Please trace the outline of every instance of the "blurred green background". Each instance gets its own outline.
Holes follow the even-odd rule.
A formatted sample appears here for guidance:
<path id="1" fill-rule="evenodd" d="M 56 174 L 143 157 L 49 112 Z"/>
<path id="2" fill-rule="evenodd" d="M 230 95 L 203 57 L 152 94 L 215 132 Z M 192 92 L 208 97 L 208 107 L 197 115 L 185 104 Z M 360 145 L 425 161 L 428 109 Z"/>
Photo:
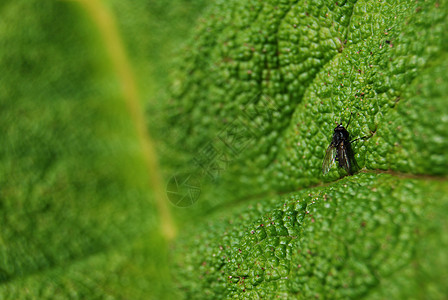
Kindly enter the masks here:
<path id="1" fill-rule="evenodd" d="M 85 299 L 114 297 L 131 299 L 170 298 L 171 290 L 166 258 L 167 250 L 152 186 L 153 181 L 141 135 L 142 121 L 150 122 L 161 112 L 154 109 L 166 92 L 175 54 L 180 52 L 186 36 L 194 29 L 196 19 L 207 5 L 208 1 L 24 1 L 0 2 L 0 126 L 1 130 L 0 163 L 0 205 L 1 217 L 0 260 L 0 299 L 81 298 Z"/>
<path id="2" fill-rule="evenodd" d="M 446 1 L 306 1 L 100 0 L 56 1 L 6 0 L 0 1 L 0 299 L 71 299 L 274 298 L 308 298 L 447 299 L 447 224 L 448 121 L 448 29 Z M 349 129 L 353 137 L 368 135 L 369 139 L 353 146 L 362 172 L 350 178 L 335 166 L 327 176 L 322 176 L 321 162 L 336 122 L 346 122 L 350 113 L 355 113 Z M 243 131 L 248 143 L 218 159 L 221 165 L 201 167 L 202 160 L 212 148 L 223 155 L 223 140 L 230 129 Z M 262 105 L 272 114 L 253 115 Z M 188 180 L 191 185 L 178 186 L 176 180 Z M 178 198 L 166 192 L 175 191 L 188 198 Z"/>

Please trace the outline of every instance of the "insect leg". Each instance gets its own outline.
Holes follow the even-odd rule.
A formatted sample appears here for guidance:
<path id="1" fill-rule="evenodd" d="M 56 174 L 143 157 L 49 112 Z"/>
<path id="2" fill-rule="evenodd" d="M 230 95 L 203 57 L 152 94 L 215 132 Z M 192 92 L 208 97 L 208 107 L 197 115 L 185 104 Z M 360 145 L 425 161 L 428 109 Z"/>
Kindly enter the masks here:
<path id="1" fill-rule="evenodd" d="M 350 143 L 352 143 L 357 141 L 363 139 L 363 140 L 371 137 L 372 136 L 362 136 L 364 137 L 360 137 L 354 140 L 350 141 Z"/>

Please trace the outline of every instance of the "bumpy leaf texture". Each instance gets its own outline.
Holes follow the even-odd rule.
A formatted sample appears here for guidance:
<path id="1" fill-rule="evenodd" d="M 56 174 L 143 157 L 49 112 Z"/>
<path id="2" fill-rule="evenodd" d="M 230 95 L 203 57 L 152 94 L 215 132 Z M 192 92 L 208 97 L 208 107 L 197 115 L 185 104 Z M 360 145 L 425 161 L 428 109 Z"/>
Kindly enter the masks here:
<path id="1" fill-rule="evenodd" d="M 446 217 L 448 205 L 446 177 L 448 170 L 448 18 L 447 1 L 249 1 L 219 1 L 209 12 L 185 52 L 185 58 L 177 75 L 165 125 L 172 130 L 166 142 L 180 153 L 165 157 L 167 173 L 179 170 L 194 175 L 201 183 L 201 196 L 192 208 L 178 211 L 179 218 L 189 221 L 172 253 L 176 266 L 173 270 L 177 285 L 186 297 L 223 298 L 304 298 L 443 299 L 447 297 L 446 272 L 448 266 Z M 334 166 L 326 177 L 322 173 L 322 160 L 337 122 L 347 124 L 353 112 L 349 129 L 352 138 L 367 137 L 353 144 L 359 174 L 341 179 L 345 171 Z"/>

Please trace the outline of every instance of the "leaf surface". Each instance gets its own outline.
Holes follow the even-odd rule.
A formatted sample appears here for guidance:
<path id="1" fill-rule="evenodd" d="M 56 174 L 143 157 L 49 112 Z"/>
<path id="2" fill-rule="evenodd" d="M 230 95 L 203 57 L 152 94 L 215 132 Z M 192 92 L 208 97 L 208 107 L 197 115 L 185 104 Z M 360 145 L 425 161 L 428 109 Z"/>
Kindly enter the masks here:
<path id="1" fill-rule="evenodd" d="M 162 223 L 150 184 L 151 171 L 145 167 L 145 157 L 136 128 L 135 119 L 128 110 L 122 79 L 113 67 L 115 63 L 109 54 L 118 49 L 109 49 L 95 18 L 89 14 L 82 2 L 74 1 L 2 1 L 0 5 L 0 108 L 1 141 L 0 146 L 0 299 L 83 299 L 102 298 L 156 299 L 171 298 L 173 294 L 167 265 L 166 240 L 161 231 Z M 176 2 L 171 10 L 160 2 L 149 4 L 145 1 L 95 1 L 120 29 L 114 32 L 113 23 L 105 27 L 118 37 L 119 47 L 125 49 L 125 63 L 135 66 L 128 78 L 138 78 L 132 84 L 138 86 L 142 99 L 155 98 L 156 85 L 166 81 L 167 70 L 161 69 L 163 52 L 188 31 L 188 26 L 200 10 L 197 6 Z M 170 15 L 177 18 L 176 23 L 168 19 Z"/>
<path id="2" fill-rule="evenodd" d="M 165 163 L 174 171 L 180 168 L 202 179 L 201 195 L 192 209 L 177 211 L 189 224 L 172 254 L 178 266 L 173 271 L 179 287 L 188 298 L 200 295 L 206 298 L 345 298 L 443 299 L 448 294 L 444 284 L 447 257 L 443 250 L 446 244 L 446 195 L 448 107 L 447 44 L 447 3 L 443 1 L 316 1 L 219 1 L 199 30 L 177 78 L 168 123 L 177 133 L 178 138 L 169 138 L 166 142 L 181 153 Z M 361 174 L 338 180 L 347 174 L 335 165 L 325 177 L 322 173 L 322 161 L 337 123 L 347 124 L 352 112 L 352 118 L 348 128 L 352 139 L 364 137 L 352 145 Z"/>
<path id="3" fill-rule="evenodd" d="M 218 1 L 133 1 L 42 1 L 19 0 L 0 3 L 0 126 L 2 130 L 0 149 L 0 299 L 116 298 L 121 299 L 204 298 L 301 298 L 446 299 L 448 207 L 446 176 L 448 169 L 447 1 Z M 360 173 L 340 179 L 346 173 L 334 166 L 326 177 L 321 174 L 322 160 L 336 122 L 347 123 L 351 112 L 353 117 L 348 128 L 352 138 L 368 136 L 353 145 Z M 177 208 L 156 195 L 163 187 L 152 182 L 163 174 L 168 182 L 178 171 L 193 176 L 200 184 L 194 195 L 197 201 L 189 208 Z M 156 143 L 164 174 L 157 172 L 157 158 L 148 150 Z M 178 225 L 178 238 L 170 241 L 164 229 Z M 89 13 L 87 3 L 93 3 L 102 9 Z M 175 225 L 169 221 L 169 204 L 174 212 Z"/>

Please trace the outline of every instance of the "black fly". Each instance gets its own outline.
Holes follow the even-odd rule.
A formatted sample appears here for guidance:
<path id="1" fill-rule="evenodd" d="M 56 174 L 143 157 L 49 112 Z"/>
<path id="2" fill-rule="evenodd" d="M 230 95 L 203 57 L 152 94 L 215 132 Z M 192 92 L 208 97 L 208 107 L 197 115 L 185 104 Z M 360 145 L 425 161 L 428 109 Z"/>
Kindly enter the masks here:
<path id="1" fill-rule="evenodd" d="M 351 147 L 351 143 L 363 138 L 360 138 L 350 141 L 349 133 L 346 128 L 348 128 L 351 118 L 351 114 L 349 121 L 346 127 L 342 126 L 342 122 L 335 127 L 332 140 L 329 146 L 326 151 L 325 157 L 323 161 L 322 170 L 324 174 L 328 173 L 335 161 L 338 161 L 339 167 L 343 168 L 349 175 L 353 175 L 354 167 L 356 166 L 356 162 L 354 159 L 354 155 Z"/>

